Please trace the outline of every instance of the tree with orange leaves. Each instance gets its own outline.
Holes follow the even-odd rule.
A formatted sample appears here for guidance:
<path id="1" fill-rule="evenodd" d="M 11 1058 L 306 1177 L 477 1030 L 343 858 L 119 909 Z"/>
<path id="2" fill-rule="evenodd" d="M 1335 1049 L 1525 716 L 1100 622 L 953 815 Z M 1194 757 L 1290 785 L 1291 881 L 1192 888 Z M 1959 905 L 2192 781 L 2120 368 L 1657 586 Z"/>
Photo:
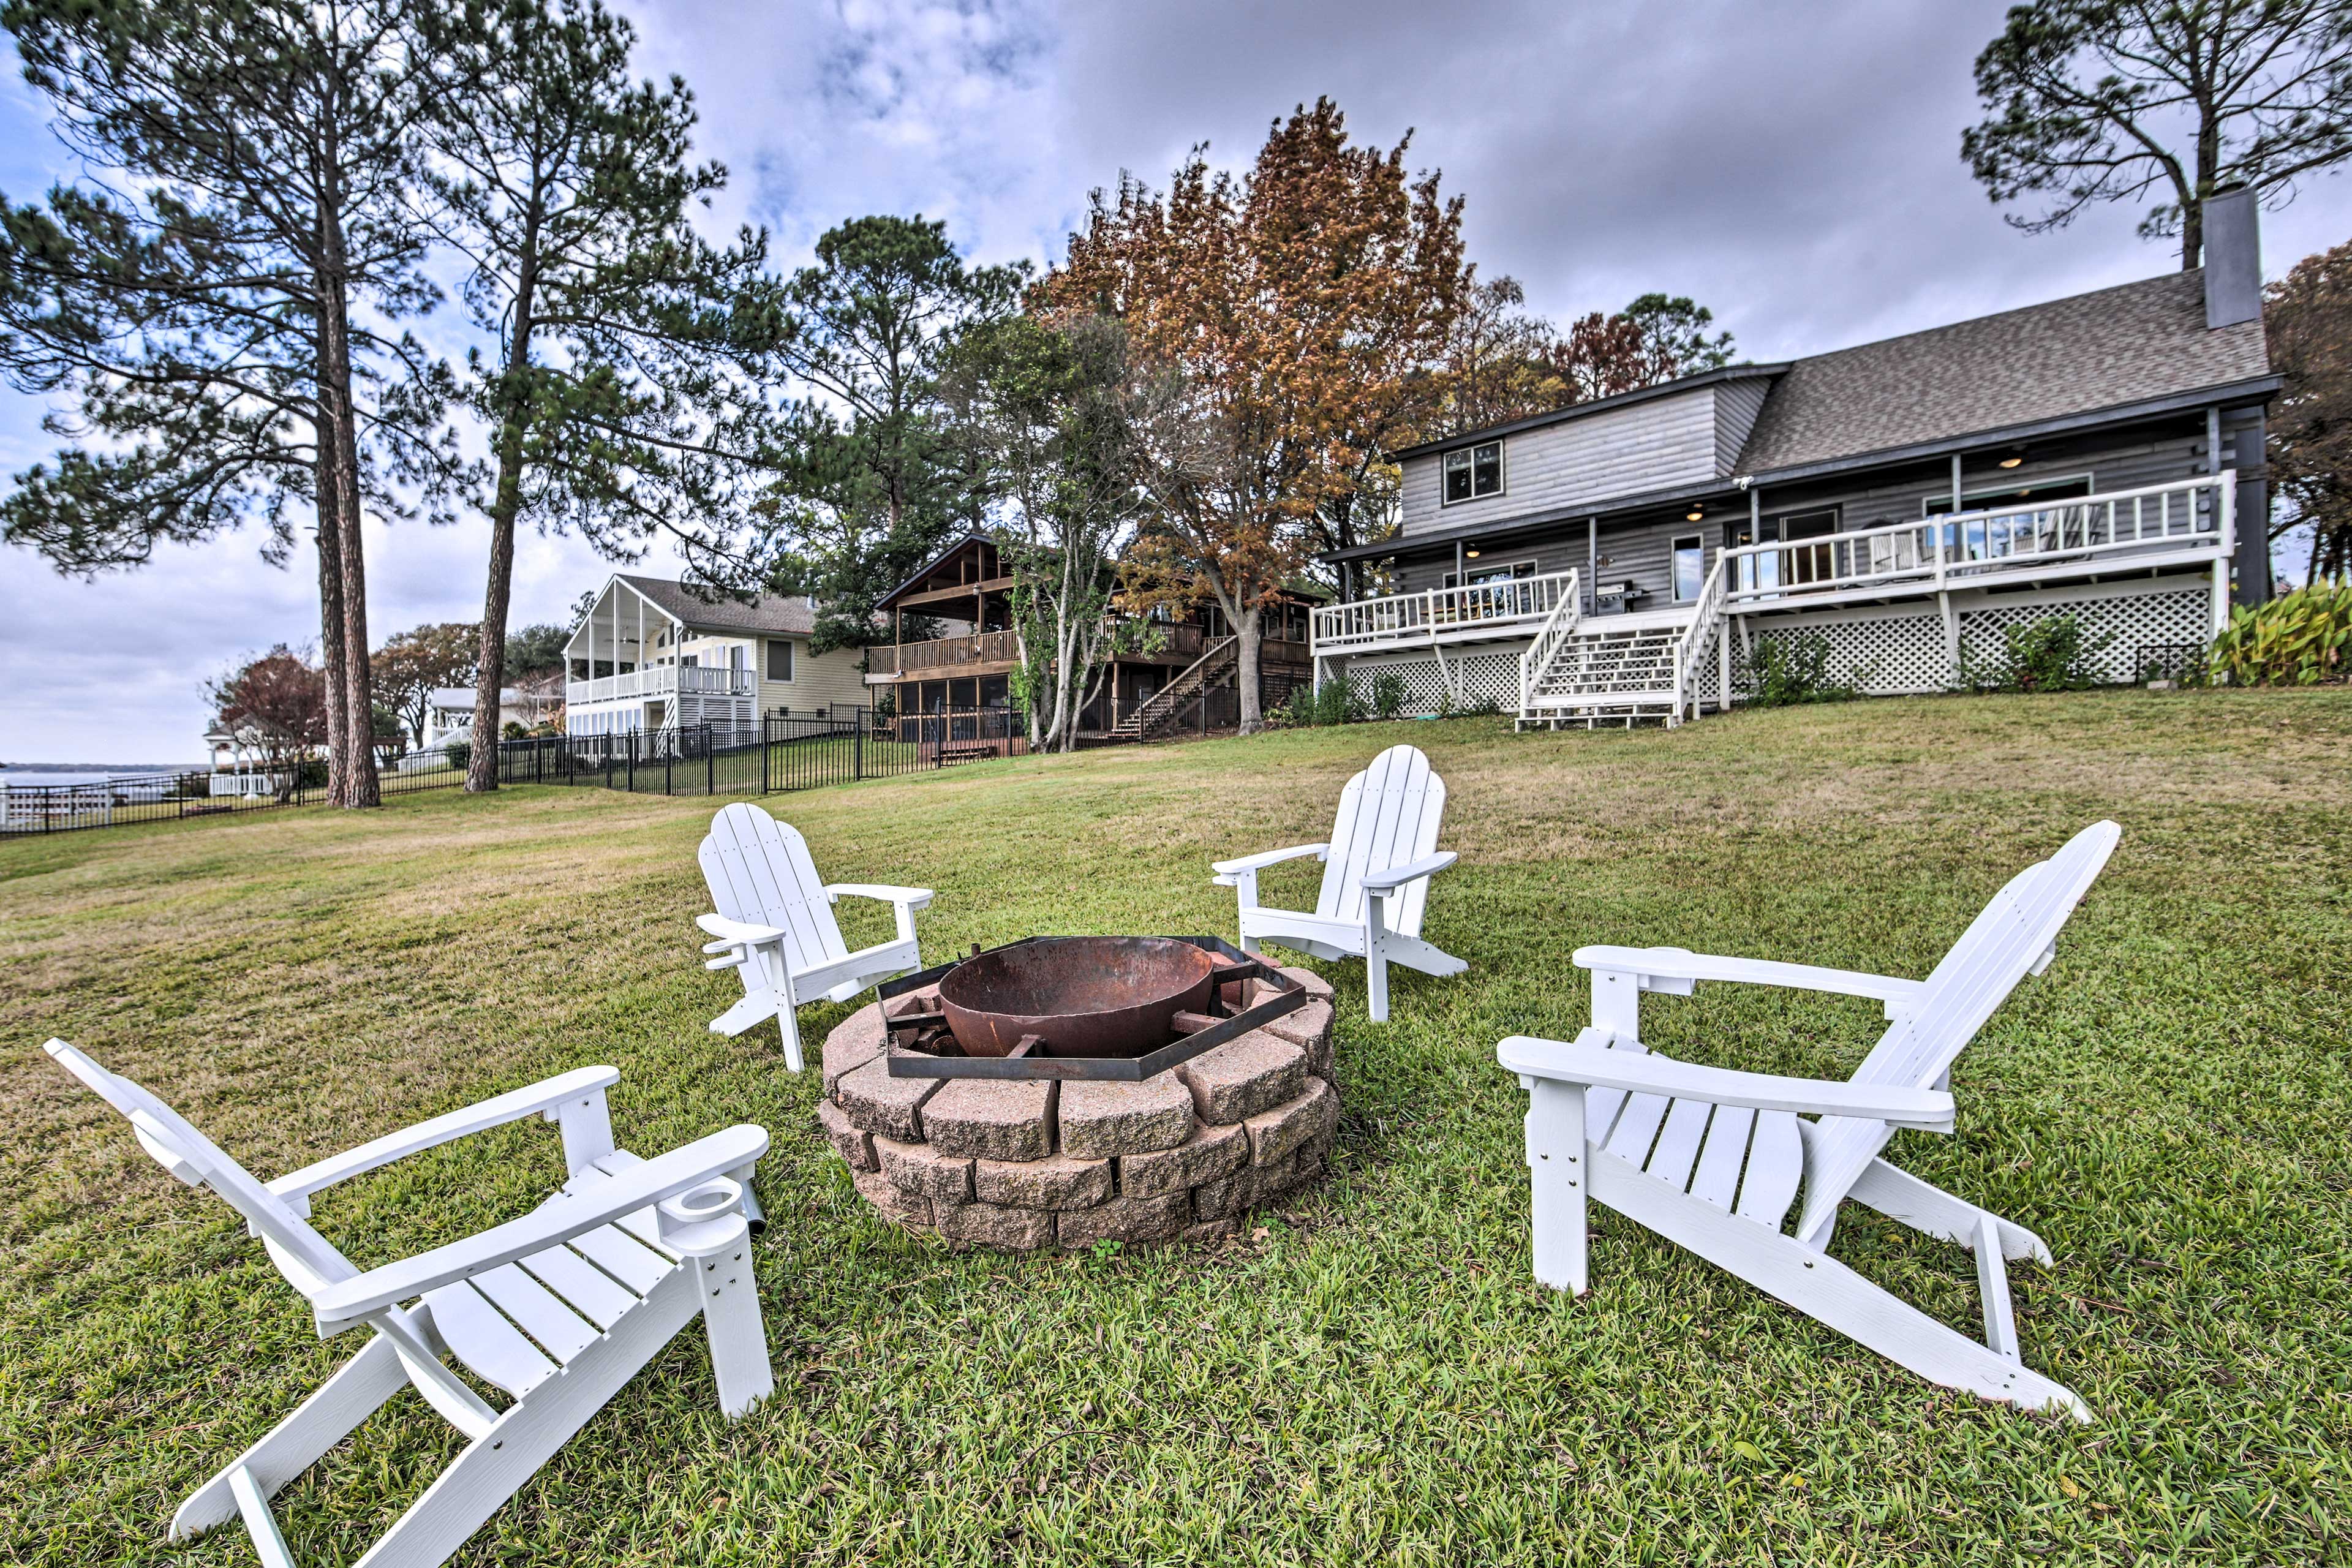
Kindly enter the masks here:
<path id="1" fill-rule="evenodd" d="M 1096 192 L 1085 230 L 1071 237 L 1066 259 L 1035 286 L 1030 306 L 1045 316 L 1105 311 L 1121 318 L 1132 349 L 1131 417 L 1145 453 L 1150 511 L 1129 554 L 1129 604 L 1213 600 L 1236 631 L 1243 732 L 1260 728 L 1258 676 L 1263 613 L 1306 565 L 1310 551 L 1357 543 L 1393 480 L 1383 454 L 1415 438 L 1443 396 L 1442 353 L 1471 280 L 1462 257 L 1460 198 L 1441 198 L 1437 174 L 1409 175 L 1403 162 L 1410 136 L 1389 151 L 1349 145 L 1342 113 L 1326 98 L 1276 123 L 1246 176 L 1211 171 L 1201 147 L 1177 170 L 1164 196 L 1129 177 L 1109 197 Z"/>

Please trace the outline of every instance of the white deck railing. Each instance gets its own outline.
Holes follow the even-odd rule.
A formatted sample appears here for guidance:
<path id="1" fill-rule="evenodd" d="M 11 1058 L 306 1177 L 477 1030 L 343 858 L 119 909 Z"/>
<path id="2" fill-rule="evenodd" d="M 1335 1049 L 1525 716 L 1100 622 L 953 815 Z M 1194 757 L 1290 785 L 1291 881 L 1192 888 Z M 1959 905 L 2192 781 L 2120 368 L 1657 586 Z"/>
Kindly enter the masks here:
<path id="1" fill-rule="evenodd" d="M 671 697 L 681 693 L 724 696 L 751 696 L 757 689 L 754 671 L 719 667 L 661 665 L 590 680 L 566 682 L 567 704 L 573 706 L 600 700 Z"/>
<path id="2" fill-rule="evenodd" d="M 1726 603 L 1734 609 L 1816 595 L 1874 590 L 1935 592 L 2015 574 L 2079 574 L 2149 559 L 2226 558 L 2233 544 L 2234 471 L 2196 479 L 2048 503 L 1951 514 L 1804 540 L 1735 547 L 1720 552 L 1729 574 Z"/>
<path id="3" fill-rule="evenodd" d="M 1356 601 L 1318 608 L 1313 612 L 1312 644 L 1316 656 L 1390 646 L 1465 640 L 1529 630 L 1548 619 L 1565 595 L 1573 601 L 1577 574 L 1571 571 Z"/>

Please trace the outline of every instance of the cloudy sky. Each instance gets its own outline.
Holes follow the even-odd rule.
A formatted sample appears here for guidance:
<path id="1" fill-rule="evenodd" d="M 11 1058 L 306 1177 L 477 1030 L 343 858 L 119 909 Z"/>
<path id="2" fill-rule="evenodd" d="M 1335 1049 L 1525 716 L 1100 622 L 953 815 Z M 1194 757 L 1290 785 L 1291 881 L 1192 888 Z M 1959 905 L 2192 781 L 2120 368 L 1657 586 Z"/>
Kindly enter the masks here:
<path id="1" fill-rule="evenodd" d="M 1696 296 L 1759 359 L 1800 355 L 2146 276 L 2175 264 L 2168 248 L 2135 238 L 2136 214 L 2112 211 L 2037 237 L 2007 228 L 1957 159 L 1958 133 L 1976 115 L 1969 67 L 1999 26 L 2004 0 L 1595 4 L 1327 0 L 1320 4 L 867 0 L 620 0 L 640 26 L 644 70 L 684 75 L 703 110 L 702 148 L 734 175 L 714 225 L 766 224 L 792 265 L 831 224 L 862 213 L 921 211 L 981 260 L 1056 257 L 1089 192 L 1129 169 L 1158 183 L 1195 142 L 1217 163 L 1246 164 L 1273 117 L 1324 93 L 1341 104 L 1356 137 L 1386 144 L 1412 132 L 1412 160 L 1466 196 L 1469 250 L 1484 271 L 1516 275 L 1535 308 L 1556 317 L 1615 307 L 1652 289 Z M 307 556 L 282 572 L 262 563 L 250 535 L 168 552 L 140 572 L 86 584 L 61 579 L 26 552 L 0 552 L 0 762 L 165 763 L 199 757 L 203 682 L 243 652 L 316 637 L 314 583 Z M 371 528 L 368 616 L 376 638 L 417 623 L 478 616 L 486 528 Z M 0 91 L 0 188 L 17 200 L 68 174 L 38 101 L 11 70 Z M 515 619 L 556 620 L 608 568 L 575 540 L 540 537 L 519 550 Z M 2265 218 L 2266 271 L 2352 236 L 2352 182 L 2336 176 Z M 0 461 L 13 473 L 48 452 L 37 405 L 0 391 Z"/>

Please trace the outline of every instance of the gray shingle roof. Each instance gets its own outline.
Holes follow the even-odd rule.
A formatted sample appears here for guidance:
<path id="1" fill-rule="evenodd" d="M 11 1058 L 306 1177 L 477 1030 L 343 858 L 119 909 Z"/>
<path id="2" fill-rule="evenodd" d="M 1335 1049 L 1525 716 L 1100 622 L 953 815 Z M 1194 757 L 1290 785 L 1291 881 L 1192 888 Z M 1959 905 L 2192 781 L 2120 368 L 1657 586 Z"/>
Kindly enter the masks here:
<path id="1" fill-rule="evenodd" d="M 707 598 L 678 582 L 620 573 L 618 578 L 690 627 L 721 632 L 808 635 L 815 629 L 815 612 L 805 596 L 763 594 L 748 602 L 731 596 L 716 595 Z"/>
<path id="2" fill-rule="evenodd" d="M 2260 321 L 2210 331 L 2205 324 L 2201 270 L 2177 273 L 1795 361 L 1775 384 L 1738 459 L 1738 472 L 1762 473 L 2081 414 L 2251 380 L 2270 373 Z"/>

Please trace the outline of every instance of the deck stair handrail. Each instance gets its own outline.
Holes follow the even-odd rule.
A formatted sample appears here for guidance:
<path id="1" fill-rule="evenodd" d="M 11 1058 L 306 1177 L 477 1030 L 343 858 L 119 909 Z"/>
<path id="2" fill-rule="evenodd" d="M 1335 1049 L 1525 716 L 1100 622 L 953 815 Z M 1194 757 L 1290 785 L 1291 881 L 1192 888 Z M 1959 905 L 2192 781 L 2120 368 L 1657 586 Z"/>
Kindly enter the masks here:
<path id="1" fill-rule="evenodd" d="M 1578 574 L 1573 569 L 1563 574 L 1567 582 L 1531 644 L 1520 658 L 1520 712 L 1528 710 L 1533 692 L 1576 628 L 1581 612 Z"/>
<path id="2" fill-rule="evenodd" d="M 1696 719 L 1699 696 L 1697 666 L 1716 636 L 1722 635 L 1728 578 L 1726 552 L 1719 551 L 1693 606 L 1692 618 L 1675 639 L 1672 648 L 1674 706 L 1666 722 L 1670 728 L 1679 723 L 1685 715 Z M 1718 693 L 1718 706 L 1728 708 L 1730 695 L 1727 689 Z"/>
<path id="3" fill-rule="evenodd" d="M 1767 542 L 1723 551 L 1729 563 L 1728 600 L 1737 605 L 1887 586 L 1925 594 L 2047 562 L 2093 563 L 2113 558 L 2137 564 L 2178 554 L 2200 559 L 2228 555 L 2233 547 L 2235 470 L 2187 480 L 2046 502 L 1953 513 L 1795 541 Z"/>
<path id="4" fill-rule="evenodd" d="M 1209 679 L 1236 661 L 1239 637 L 1230 635 L 1213 641 L 1200 658 L 1177 674 L 1166 686 L 1139 705 L 1135 710 L 1114 724 L 1111 734 L 1148 740 L 1155 728 L 1171 720 L 1181 704 L 1203 687 Z"/>

